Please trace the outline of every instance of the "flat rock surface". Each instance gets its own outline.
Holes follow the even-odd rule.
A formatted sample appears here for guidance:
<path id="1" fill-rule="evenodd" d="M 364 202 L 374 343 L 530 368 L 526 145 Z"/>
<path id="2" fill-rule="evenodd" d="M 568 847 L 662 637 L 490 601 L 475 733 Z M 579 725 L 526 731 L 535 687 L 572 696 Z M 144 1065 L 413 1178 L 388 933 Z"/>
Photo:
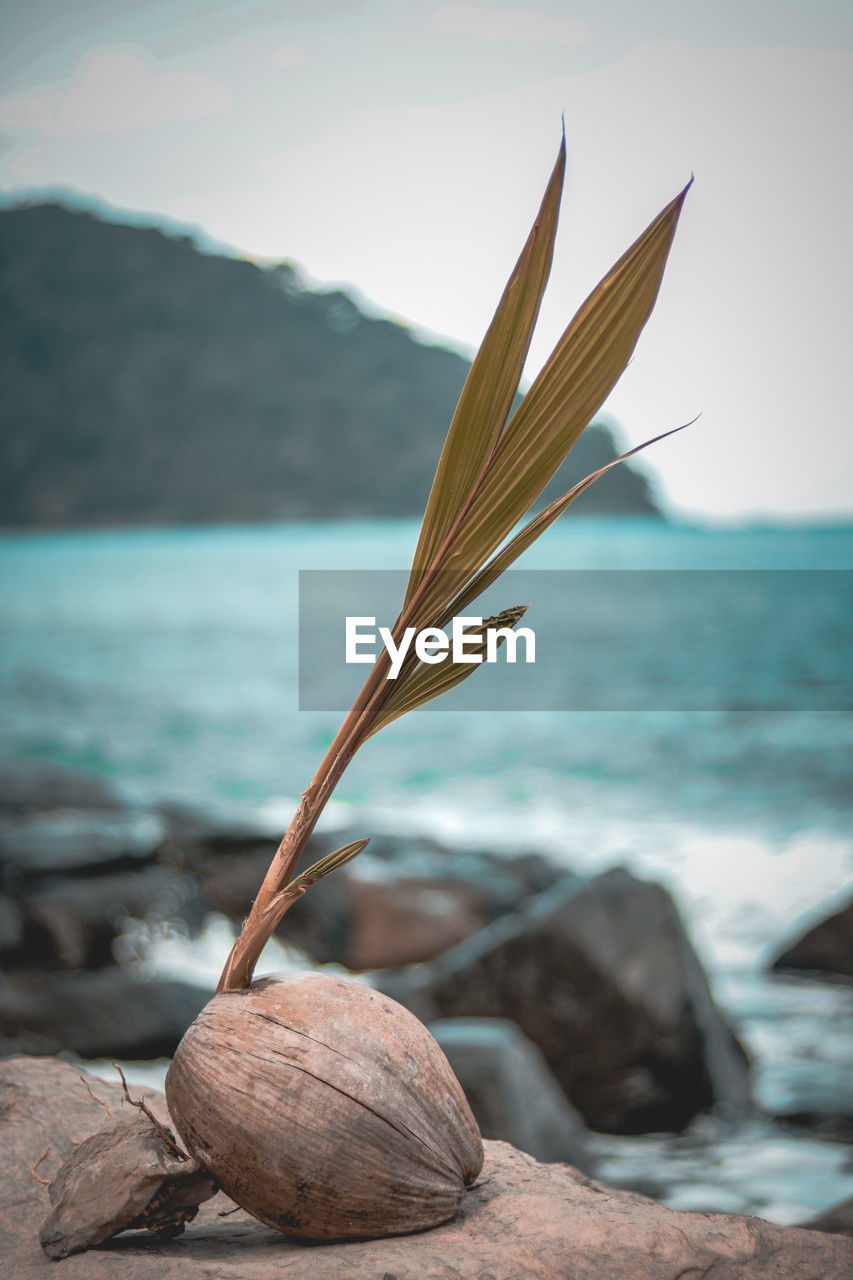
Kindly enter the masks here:
<path id="1" fill-rule="evenodd" d="M 569 1165 L 541 1165 L 503 1142 L 488 1142 L 484 1173 L 469 1193 L 457 1220 L 418 1235 L 339 1244 L 309 1244 L 292 1241 L 255 1221 L 219 1195 L 203 1205 L 195 1222 L 177 1239 L 165 1242 L 145 1232 L 121 1235 L 84 1254 L 53 1263 L 41 1252 L 36 1233 L 49 1208 L 47 1189 L 36 1177 L 51 1178 L 75 1145 L 105 1123 L 104 1101 L 116 1116 L 128 1113 L 119 1087 L 89 1078 L 87 1088 L 80 1071 L 54 1059 L 17 1058 L 0 1061 L 0 1250 L 7 1274 L 18 1280 L 150 1280 L 278 1280 L 529 1280 L 707 1280 L 846 1280 L 853 1272 L 853 1240 L 796 1228 L 784 1228 L 753 1218 L 676 1212 L 645 1198 L 592 1182 Z M 145 1092 L 155 1110 L 163 1099 Z"/>

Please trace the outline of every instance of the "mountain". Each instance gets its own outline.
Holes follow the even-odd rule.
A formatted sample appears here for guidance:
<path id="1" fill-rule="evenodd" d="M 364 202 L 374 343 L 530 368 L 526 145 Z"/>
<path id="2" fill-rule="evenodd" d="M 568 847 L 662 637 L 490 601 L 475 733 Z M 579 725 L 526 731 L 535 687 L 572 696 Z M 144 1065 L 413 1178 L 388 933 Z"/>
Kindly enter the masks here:
<path id="1" fill-rule="evenodd" d="M 420 343 L 400 324 L 365 317 L 345 292 L 310 292 L 289 263 L 263 269 L 249 262 L 199 252 L 190 238 L 106 221 L 53 203 L 0 210 L 0 524 L 8 527 L 203 522 L 416 515 L 422 511 L 439 452 L 469 363 L 449 350 Z M 623 465 L 590 489 L 577 504 L 582 511 L 659 514 L 644 476 Z M 560 489 L 615 456 L 609 430 L 594 425 L 581 437 L 560 480 Z"/>

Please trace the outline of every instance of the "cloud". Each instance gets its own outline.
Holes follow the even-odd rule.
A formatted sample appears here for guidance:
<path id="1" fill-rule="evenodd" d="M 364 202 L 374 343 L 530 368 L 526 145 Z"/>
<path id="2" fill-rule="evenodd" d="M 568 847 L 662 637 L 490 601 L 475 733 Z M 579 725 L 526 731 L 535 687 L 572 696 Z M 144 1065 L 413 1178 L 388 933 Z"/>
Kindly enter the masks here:
<path id="1" fill-rule="evenodd" d="M 9 129 L 14 130 L 49 132 L 55 131 L 55 120 L 57 108 L 61 95 L 55 92 L 46 91 L 41 93 L 27 94 L 8 98 L 0 103 L 0 124 Z"/>
<path id="2" fill-rule="evenodd" d="M 44 168 L 44 158 L 43 149 L 39 146 L 26 149 L 13 154 L 9 167 L 11 173 L 15 181 L 19 181 L 27 183 L 37 181 L 43 176 Z"/>
<path id="3" fill-rule="evenodd" d="M 204 76 L 165 70 L 141 45 L 102 46 L 88 53 L 69 80 L 0 102 L 0 122 L 8 128 L 52 134 L 87 133 L 114 134 L 178 120 L 202 118 L 223 110 L 230 104 L 230 94 L 222 85 Z"/>
<path id="4" fill-rule="evenodd" d="M 586 24 L 570 18 L 556 18 L 530 10 L 502 10 L 467 4 L 441 5 L 434 14 L 433 23 L 438 30 L 464 33 L 483 39 L 516 44 L 552 44 L 575 45 L 584 43 L 590 38 L 590 30 Z"/>
<path id="5" fill-rule="evenodd" d="M 301 64 L 305 59 L 306 53 L 303 47 L 291 44 L 284 44 L 274 49 L 270 54 L 271 60 L 278 66 L 287 70 L 292 69 Z"/>

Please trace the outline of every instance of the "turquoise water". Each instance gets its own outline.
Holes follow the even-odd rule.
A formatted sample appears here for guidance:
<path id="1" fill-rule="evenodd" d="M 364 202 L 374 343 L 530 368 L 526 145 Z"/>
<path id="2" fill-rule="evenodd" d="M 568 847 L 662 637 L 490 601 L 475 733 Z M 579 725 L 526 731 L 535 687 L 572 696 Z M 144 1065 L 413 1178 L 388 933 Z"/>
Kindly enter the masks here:
<path id="1" fill-rule="evenodd" d="M 168 792 L 257 803 L 301 793 L 340 716 L 297 711 L 297 573 L 304 568 L 403 568 L 417 536 L 413 523 L 329 526 L 275 526 L 7 536 L 0 540 L 0 590 L 4 602 L 0 665 L 3 751 L 76 761 L 129 779 L 156 795 Z M 755 714 L 722 708 L 714 711 L 457 713 L 429 709 L 403 720 L 366 746 L 339 788 L 340 797 L 372 806 L 432 806 L 438 815 L 464 795 L 470 816 L 500 808 L 500 828 L 519 811 L 562 812 L 574 822 L 606 814 L 732 826 L 778 839 L 810 826 L 841 834 L 849 826 L 852 717 L 849 711 L 786 712 L 780 690 L 780 709 Z M 853 530 L 712 532 L 633 521 L 581 520 L 552 529 L 523 562 L 531 568 L 853 569 Z M 660 635 L 673 673 L 694 662 L 689 643 L 662 620 Z M 772 605 L 791 651 L 799 644 L 795 613 L 782 597 Z M 832 656 L 846 655 L 848 637 L 840 636 Z"/>
<path id="2" fill-rule="evenodd" d="M 446 840 L 511 850 L 541 849 L 577 868 L 594 870 L 621 862 L 668 885 L 676 895 L 718 996 L 756 1053 L 758 1098 L 771 1109 L 853 1110 L 853 994 L 849 989 L 768 981 L 761 966 L 795 929 L 840 900 L 853 881 L 853 713 L 848 709 L 787 711 L 781 686 L 768 711 L 481 712 L 420 711 L 368 742 L 343 779 L 332 808 L 363 830 L 428 830 Z M 0 538 L 3 621 L 0 642 L 0 753 L 69 761 L 120 778 L 151 799 L 182 798 L 215 806 L 262 807 L 282 826 L 339 724 L 337 714 L 298 712 L 297 578 L 299 569 L 405 569 L 417 535 L 413 522 L 327 526 L 264 526 L 7 535 Z M 853 570 L 853 529 L 707 530 L 628 520 L 584 519 L 554 527 L 523 562 L 532 569 Z M 808 631 L 797 625 L 803 603 L 778 594 L 768 598 L 774 635 L 795 657 Z M 850 618 L 838 615 L 816 660 L 829 673 L 849 670 Z M 692 661 L 690 644 L 661 618 L 661 638 L 674 673 Z"/>

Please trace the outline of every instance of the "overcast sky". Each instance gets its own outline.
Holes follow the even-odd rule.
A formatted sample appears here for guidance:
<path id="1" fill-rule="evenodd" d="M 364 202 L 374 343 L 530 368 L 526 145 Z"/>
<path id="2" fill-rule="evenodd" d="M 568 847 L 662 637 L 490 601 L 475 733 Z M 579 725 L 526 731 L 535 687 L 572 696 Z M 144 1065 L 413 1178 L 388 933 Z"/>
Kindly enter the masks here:
<path id="1" fill-rule="evenodd" d="M 470 353 L 481 338 L 539 202 L 566 118 L 568 172 L 554 270 L 527 372 L 534 374 L 586 293 L 653 216 L 695 174 L 658 305 L 627 372 L 608 404 L 628 445 L 702 413 L 696 426 L 657 447 L 646 463 L 666 500 L 682 513 L 731 518 L 853 515 L 853 435 L 850 403 L 853 192 L 853 7 L 848 0 L 598 0 L 497 0 L 467 4 L 404 0 L 0 0 L 0 184 L 6 200 L 58 187 L 130 212 L 189 225 L 248 257 L 295 260 L 311 281 L 354 286 L 373 311 L 391 314 Z"/>

